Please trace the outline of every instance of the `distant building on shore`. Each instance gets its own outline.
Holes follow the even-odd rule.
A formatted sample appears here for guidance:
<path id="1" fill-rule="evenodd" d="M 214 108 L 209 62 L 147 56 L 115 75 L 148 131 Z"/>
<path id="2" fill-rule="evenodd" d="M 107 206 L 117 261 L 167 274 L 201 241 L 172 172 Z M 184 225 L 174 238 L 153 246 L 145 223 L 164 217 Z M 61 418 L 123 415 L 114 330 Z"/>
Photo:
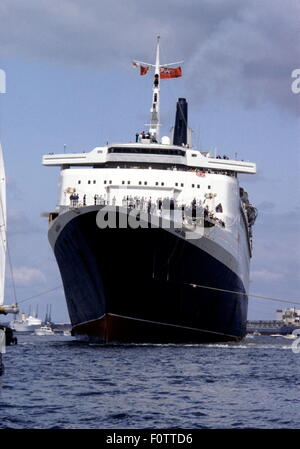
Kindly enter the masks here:
<path id="1" fill-rule="evenodd" d="M 274 333 L 284 335 L 292 333 L 294 329 L 300 327 L 300 309 L 292 308 L 285 309 L 281 309 L 276 311 L 276 320 L 258 320 L 256 321 L 252 320 L 247 322 L 247 332 L 251 333 L 258 332 L 263 335 L 270 335 Z"/>

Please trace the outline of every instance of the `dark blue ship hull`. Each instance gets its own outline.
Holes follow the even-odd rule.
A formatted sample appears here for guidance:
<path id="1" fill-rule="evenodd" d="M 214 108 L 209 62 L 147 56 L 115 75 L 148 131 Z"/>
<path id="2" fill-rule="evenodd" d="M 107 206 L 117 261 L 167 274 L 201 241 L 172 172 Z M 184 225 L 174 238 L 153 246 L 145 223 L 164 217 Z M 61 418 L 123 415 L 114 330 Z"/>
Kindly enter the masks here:
<path id="1" fill-rule="evenodd" d="M 56 229 L 60 231 L 53 245 L 63 282 L 68 309 L 73 329 L 73 335 L 104 342 L 136 342 L 169 343 L 238 340 L 246 334 L 247 306 L 247 296 L 200 288 L 194 285 L 244 292 L 244 286 L 239 277 L 225 265 L 187 240 L 166 229 L 158 228 L 98 229 L 96 222 L 97 211 L 92 210 L 81 214 L 79 213 L 60 228 L 61 215 L 54 220 L 50 233 Z"/>

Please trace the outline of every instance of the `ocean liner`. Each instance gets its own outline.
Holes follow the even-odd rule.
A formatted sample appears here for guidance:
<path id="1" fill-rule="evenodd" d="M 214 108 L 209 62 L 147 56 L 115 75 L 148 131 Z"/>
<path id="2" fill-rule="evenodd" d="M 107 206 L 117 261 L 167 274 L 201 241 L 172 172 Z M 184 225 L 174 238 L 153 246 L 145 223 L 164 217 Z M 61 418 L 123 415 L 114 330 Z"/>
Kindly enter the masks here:
<path id="1" fill-rule="evenodd" d="M 153 77 L 150 124 L 147 132 L 136 133 L 133 142 L 108 144 L 83 153 L 48 154 L 42 157 L 44 166 L 60 166 L 60 190 L 58 207 L 47 214 L 49 218 L 48 236 L 60 270 L 68 309 L 72 325 L 72 334 L 79 338 L 107 343 L 120 342 L 176 343 L 189 342 L 205 342 L 241 339 L 246 333 L 249 269 L 252 247 L 252 229 L 256 216 L 256 210 L 249 201 L 247 192 L 239 186 L 238 173 L 256 174 L 256 164 L 217 155 L 192 147 L 191 132 L 187 123 L 188 114 L 186 99 L 178 99 L 175 122 L 170 136 L 160 137 L 160 93 L 161 79 L 181 77 L 181 62 L 160 64 L 160 44 L 158 36 L 155 64 L 134 61 L 142 76 L 153 70 Z"/>

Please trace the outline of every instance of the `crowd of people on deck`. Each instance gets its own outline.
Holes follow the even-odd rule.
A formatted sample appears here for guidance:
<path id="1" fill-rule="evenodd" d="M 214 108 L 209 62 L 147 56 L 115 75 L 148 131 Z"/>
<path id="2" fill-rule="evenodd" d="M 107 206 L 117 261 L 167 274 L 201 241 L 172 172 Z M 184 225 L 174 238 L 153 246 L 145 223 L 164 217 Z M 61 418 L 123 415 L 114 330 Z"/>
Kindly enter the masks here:
<path id="1" fill-rule="evenodd" d="M 214 209 L 214 211 L 205 203 L 207 199 L 202 200 L 194 198 L 191 203 L 186 203 L 180 202 L 173 198 L 168 197 L 153 199 L 150 197 L 131 196 L 127 195 L 122 197 L 121 206 L 130 210 L 135 209 L 146 212 L 150 214 L 156 214 L 160 216 L 163 216 L 165 212 L 169 213 L 175 210 L 181 210 L 183 220 L 190 219 L 193 221 L 202 216 L 207 220 L 225 227 L 224 221 L 215 214 L 223 213 L 223 208 L 220 202 Z M 115 196 L 110 200 L 101 195 L 94 194 L 94 205 L 110 205 L 114 206 L 119 205 Z M 87 201 L 86 194 L 83 195 L 82 202 L 80 202 L 78 193 L 73 192 L 70 196 L 70 206 L 72 207 L 87 206 Z"/>

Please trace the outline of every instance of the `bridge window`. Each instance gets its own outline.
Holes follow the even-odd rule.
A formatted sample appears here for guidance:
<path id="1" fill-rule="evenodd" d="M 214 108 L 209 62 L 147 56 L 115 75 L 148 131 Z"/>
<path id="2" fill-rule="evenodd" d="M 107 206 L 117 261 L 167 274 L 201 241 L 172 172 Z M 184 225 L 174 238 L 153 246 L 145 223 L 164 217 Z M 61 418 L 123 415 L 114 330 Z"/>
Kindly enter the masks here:
<path id="1" fill-rule="evenodd" d="M 112 147 L 108 149 L 108 154 L 114 153 L 133 154 L 147 154 L 166 155 L 181 156 L 185 156 L 185 151 L 176 149 L 172 149 L 152 148 L 145 148 L 131 147 L 133 148 L 127 147 Z"/>

